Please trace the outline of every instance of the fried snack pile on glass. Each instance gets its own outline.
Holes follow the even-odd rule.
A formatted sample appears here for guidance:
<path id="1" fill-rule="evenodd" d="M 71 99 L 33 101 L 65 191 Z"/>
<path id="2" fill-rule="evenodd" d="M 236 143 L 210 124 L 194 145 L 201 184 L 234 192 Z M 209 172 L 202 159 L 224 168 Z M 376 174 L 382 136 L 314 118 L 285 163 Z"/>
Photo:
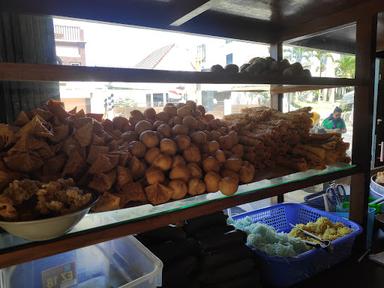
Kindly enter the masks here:
<path id="1" fill-rule="evenodd" d="M 331 241 L 346 235 L 352 232 L 350 228 L 339 222 L 333 223 L 328 218 L 324 217 L 319 217 L 316 222 L 310 222 L 306 224 L 298 224 L 293 228 L 289 234 L 290 236 L 314 242 L 317 241 L 307 236 L 302 232 L 298 229 L 296 227 L 300 228 L 313 234 L 319 237 L 323 240 L 329 240 Z"/>
<path id="2" fill-rule="evenodd" d="M 339 160 L 344 148 L 338 141 L 336 135 L 326 139 L 316 140 L 308 135 L 311 124 L 309 109 L 305 109 L 295 112 L 283 113 L 270 109 L 245 109 L 242 114 L 229 116 L 227 120 L 216 119 L 212 114 L 206 113 L 204 107 L 192 101 L 175 104 L 169 103 L 160 111 L 150 108 L 141 110 L 131 110 L 129 118 L 119 116 L 112 120 L 106 119 L 100 114 L 87 114 L 82 110 L 65 111 L 63 103 L 56 101 L 49 101 L 46 105 L 29 112 L 21 112 L 12 125 L 0 125 L 0 189 L 4 189 L 13 180 L 32 179 L 44 182 L 71 177 L 79 188 L 90 188 L 100 193 L 101 198 L 92 211 L 105 211 L 149 203 L 155 205 L 200 194 L 219 191 L 228 196 L 233 195 L 238 189 L 238 185 L 253 182 L 260 170 L 277 164 L 297 167 L 301 171 L 313 166 L 320 167 L 323 161 Z M 340 145 L 340 155 L 333 158 L 327 151 L 336 151 Z M 59 209 L 54 205 L 50 205 L 47 209 Z"/>
<path id="3" fill-rule="evenodd" d="M 51 181 L 45 184 L 39 181 L 26 179 L 22 180 L 13 180 L 0 196 L 0 218 L 11 221 L 26 221 L 67 214 L 79 210 L 88 204 L 92 199 L 92 193 L 87 193 L 75 186 L 73 179 L 59 179 L 56 181 Z"/>
<path id="4" fill-rule="evenodd" d="M 159 112 L 152 108 L 131 111 L 129 118 L 119 116 L 111 120 L 105 119 L 99 114 L 87 114 L 82 110 L 66 111 L 60 101 L 49 101 L 46 105 L 29 112 L 21 112 L 14 124 L 0 126 L 0 156 L 0 189 L 4 189 L 9 183 L 16 179 L 33 179 L 46 182 L 70 176 L 80 188 L 90 188 L 99 192 L 101 197 L 93 211 L 106 211 L 144 203 L 159 204 L 169 201 L 210 192 L 222 191 L 226 196 L 236 193 L 239 184 L 253 182 L 255 170 L 253 165 L 244 160 L 244 150 L 235 131 L 231 131 L 226 122 L 206 113 L 204 107 L 191 101 L 178 104 L 168 104 Z M 61 205 L 55 202 L 46 203 L 46 199 L 50 199 L 50 194 L 39 193 L 42 204 L 38 206 L 42 212 L 59 210 Z M 10 214 L 13 207 L 7 206 Z"/>
<path id="5" fill-rule="evenodd" d="M 349 143 L 344 143 L 340 134 L 333 133 L 321 134 L 310 134 L 310 130 L 312 126 L 311 113 L 311 108 L 304 108 L 291 112 L 283 113 L 273 109 L 265 107 L 243 108 L 242 113 L 225 116 L 225 120 L 232 122 L 231 129 L 237 131 L 240 142 L 244 147 L 246 158 L 244 158 L 254 165 L 257 171 L 266 168 L 272 168 L 279 165 L 298 171 L 304 171 L 311 168 L 324 169 L 326 165 L 341 162 L 350 163 L 350 158 L 345 154 L 349 147 Z"/>

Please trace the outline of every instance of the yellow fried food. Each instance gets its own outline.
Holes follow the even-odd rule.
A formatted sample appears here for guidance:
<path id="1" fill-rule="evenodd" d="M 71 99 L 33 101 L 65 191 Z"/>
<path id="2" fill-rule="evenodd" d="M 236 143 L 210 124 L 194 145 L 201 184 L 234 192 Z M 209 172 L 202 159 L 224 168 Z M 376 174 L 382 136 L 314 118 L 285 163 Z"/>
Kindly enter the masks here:
<path id="1" fill-rule="evenodd" d="M 309 232 L 314 234 L 323 240 L 329 240 L 331 241 L 337 239 L 346 235 L 352 232 L 352 229 L 339 222 L 334 223 L 325 217 L 319 217 L 316 222 L 310 222 L 306 224 L 298 224 L 290 231 L 289 235 L 293 237 L 300 238 L 304 240 L 313 241 L 311 242 L 317 241 L 310 237 L 306 236 L 303 232 L 298 229 L 302 229 Z"/>

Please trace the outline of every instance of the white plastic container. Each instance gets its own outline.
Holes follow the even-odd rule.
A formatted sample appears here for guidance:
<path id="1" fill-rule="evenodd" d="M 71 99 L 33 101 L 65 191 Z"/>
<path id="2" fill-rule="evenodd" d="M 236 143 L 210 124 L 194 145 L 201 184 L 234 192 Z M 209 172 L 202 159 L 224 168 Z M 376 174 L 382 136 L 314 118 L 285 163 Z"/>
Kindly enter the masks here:
<path id="1" fill-rule="evenodd" d="M 68 287 L 87 288 L 103 288 L 107 287 L 120 288 L 154 288 L 162 285 L 162 269 L 164 264 L 133 236 L 128 236 L 99 244 L 44 258 L 6 268 L 1 271 L 1 287 L 8 288 L 64 288 Z"/>
<path id="2" fill-rule="evenodd" d="M 376 175 L 371 177 L 370 188 L 370 196 L 374 198 L 374 199 L 378 199 L 379 198 L 384 197 L 384 186 L 381 185 L 375 182 L 376 176 Z"/>

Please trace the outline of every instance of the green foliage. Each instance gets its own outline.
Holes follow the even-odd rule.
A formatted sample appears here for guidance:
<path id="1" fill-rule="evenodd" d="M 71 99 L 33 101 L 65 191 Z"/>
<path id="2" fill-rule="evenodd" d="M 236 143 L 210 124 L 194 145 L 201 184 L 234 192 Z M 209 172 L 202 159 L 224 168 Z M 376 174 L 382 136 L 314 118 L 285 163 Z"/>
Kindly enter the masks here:
<path id="1" fill-rule="evenodd" d="M 348 55 L 342 54 L 344 55 L 341 55 L 340 59 L 335 62 L 339 65 L 336 68 L 336 76 L 340 77 L 353 78 L 354 78 L 355 74 L 355 57 L 352 55 Z"/>
<path id="2" fill-rule="evenodd" d="M 290 63 L 299 62 L 303 62 L 303 60 L 307 62 L 311 62 L 310 61 L 311 54 L 309 49 L 307 48 L 306 48 L 294 46 L 290 47 L 284 47 L 284 58 L 286 58 Z"/>
<path id="3" fill-rule="evenodd" d="M 314 66 L 313 59 L 317 59 L 319 62 L 319 66 L 315 68 L 319 73 L 320 77 L 325 70 L 329 60 L 337 64 L 335 71 L 335 76 L 340 77 L 353 78 L 355 74 L 355 58 L 353 55 L 341 54 L 339 60 L 335 60 L 332 53 L 328 51 L 322 50 L 312 49 L 301 47 L 292 46 L 290 47 L 284 47 L 284 57 L 290 61 L 291 63 L 296 62 L 305 62 L 307 66 Z"/>

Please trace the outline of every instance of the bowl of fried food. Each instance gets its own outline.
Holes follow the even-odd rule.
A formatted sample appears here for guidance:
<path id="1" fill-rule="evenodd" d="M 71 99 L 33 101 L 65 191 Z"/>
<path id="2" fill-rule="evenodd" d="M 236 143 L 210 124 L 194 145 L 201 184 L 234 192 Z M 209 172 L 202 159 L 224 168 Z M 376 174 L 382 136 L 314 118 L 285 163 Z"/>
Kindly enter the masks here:
<path id="1" fill-rule="evenodd" d="M 73 179 L 60 179 L 46 183 L 43 183 L 39 181 L 26 179 L 22 180 L 13 180 L 0 196 L 0 227 L 11 234 L 32 241 L 42 241 L 60 237 L 73 228 L 89 211 L 92 206 L 97 202 L 98 198 L 97 194 L 92 191 L 85 191 L 75 186 Z"/>

